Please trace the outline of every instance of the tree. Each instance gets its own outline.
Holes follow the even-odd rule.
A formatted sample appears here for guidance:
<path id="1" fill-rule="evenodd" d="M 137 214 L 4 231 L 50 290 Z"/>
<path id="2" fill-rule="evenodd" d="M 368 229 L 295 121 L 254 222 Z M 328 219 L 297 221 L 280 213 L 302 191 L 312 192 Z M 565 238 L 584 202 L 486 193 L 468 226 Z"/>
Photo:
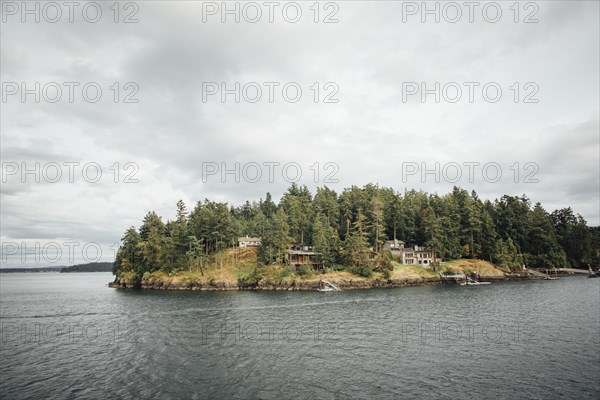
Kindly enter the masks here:
<path id="1" fill-rule="evenodd" d="M 344 261 L 349 265 L 357 267 L 367 265 L 369 264 L 368 254 L 369 250 L 368 241 L 368 234 L 366 230 L 366 219 L 360 208 L 357 213 L 356 221 L 352 224 L 352 228 L 344 241 L 343 256 Z"/>
<path id="2" fill-rule="evenodd" d="M 117 252 L 113 266 L 113 274 L 118 276 L 122 272 L 131 272 L 140 267 L 142 259 L 138 252 L 137 247 L 141 240 L 141 238 L 139 234 L 132 225 L 125 233 L 121 239 L 122 245 Z"/>
<path id="3" fill-rule="evenodd" d="M 306 186 L 298 187 L 294 182 L 283 196 L 280 203 L 280 207 L 283 208 L 288 218 L 289 231 L 293 241 L 302 244 L 310 242 L 310 227 L 312 219 L 312 196 Z"/>
<path id="4" fill-rule="evenodd" d="M 559 244 L 564 250 L 568 261 L 573 267 L 578 268 L 585 267 L 592 262 L 594 255 L 593 233 L 588 226 L 584 218 L 580 215 L 575 216 L 570 207 L 554 211 L 551 215 L 553 222 L 557 240 Z"/>
<path id="5" fill-rule="evenodd" d="M 261 243 L 258 247 L 257 252 L 257 257 L 260 263 L 267 265 L 277 263 L 283 263 L 285 260 L 285 252 L 290 241 L 289 233 L 289 229 L 287 221 L 287 217 L 284 210 L 281 207 L 272 218 L 268 220 L 267 227 L 265 231 L 265 235 L 261 238 Z"/>
<path id="6" fill-rule="evenodd" d="M 377 195 L 372 198 L 371 219 L 371 227 L 374 238 L 374 242 L 373 240 L 375 251 L 378 252 L 382 248 L 385 240 L 385 228 L 384 224 L 383 203 L 380 197 Z"/>
<path id="7" fill-rule="evenodd" d="M 172 240 L 173 248 L 172 261 L 177 265 L 181 265 L 186 261 L 184 256 L 189 247 L 190 235 L 188 227 L 187 215 L 188 215 L 185 204 L 182 200 L 178 200 L 177 206 L 176 221 L 171 225 L 170 234 Z"/>
<path id="8" fill-rule="evenodd" d="M 141 277 L 146 272 L 152 272 L 160 269 L 163 260 L 162 237 L 157 226 L 153 225 L 149 229 L 147 236 L 147 240 L 141 242 L 136 246 L 142 257 L 143 264 L 136 264 L 135 267 L 136 276 Z"/>
<path id="9" fill-rule="evenodd" d="M 553 221 L 549 214 L 544 210 L 540 203 L 536 203 L 531 213 L 530 222 L 530 228 L 528 238 L 528 247 L 529 251 L 526 255 L 527 263 L 533 266 L 546 268 L 559 267 L 567 267 L 567 261 L 565 253 L 558 243 L 554 229 Z"/>
<path id="10" fill-rule="evenodd" d="M 339 244 L 339 238 L 336 231 L 330 225 L 326 216 L 318 213 L 313 224 L 312 229 L 313 244 L 315 252 L 321 253 L 321 258 L 324 266 L 329 267 L 335 263 L 338 254 Z"/>
<path id="11" fill-rule="evenodd" d="M 512 271 L 520 271 L 522 268 L 523 262 L 521 258 L 518 253 L 516 246 L 510 237 L 506 241 L 498 239 L 493 259 L 494 262 L 501 268 Z"/>
<path id="12" fill-rule="evenodd" d="M 143 222 L 139 230 L 140 236 L 143 241 L 148 240 L 151 228 L 156 228 L 158 235 L 164 235 L 165 231 L 165 225 L 160 217 L 153 211 L 147 213 L 143 220 Z"/>
<path id="13" fill-rule="evenodd" d="M 337 193 L 333 190 L 325 186 L 324 188 L 317 188 L 313 203 L 313 211 L 315 215 L 324 215 L 328 224 L 338 232 L 340 225 L 340 212 Z"/>
<path id="14" fill-rule="evenodd" d="M 265 216 L 265 217 L 270 218 L 276 213 L 277 209 L 277 208 L 276 204 L 272 201 L 272 197 L 270 193 L 268 192 L 267 191 L 265 202 L 261 201 L 259 207 L 262 212 Z"/>
<path id="15" fill-rule="evenodd" d="M 203 250 L 202 241 L 197 239 L 195 236 L 189 236 L 189 249 L 186 254 L 188 261 L 188 266 L 191 271 L 196 266 L 200 271 L 203 276 L 204 275 L 203 264 Z"/>

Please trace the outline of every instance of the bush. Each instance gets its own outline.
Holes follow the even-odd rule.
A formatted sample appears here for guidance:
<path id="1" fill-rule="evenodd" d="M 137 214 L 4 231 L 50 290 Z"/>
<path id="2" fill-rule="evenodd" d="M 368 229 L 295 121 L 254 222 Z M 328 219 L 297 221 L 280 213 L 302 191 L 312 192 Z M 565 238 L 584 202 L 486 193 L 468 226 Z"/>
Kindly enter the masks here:
<path id="1" fill-rule="evenodd" d="M 277 275 L 277 276 L 276 280 L 280 282 L 284 280 L 289 276 L 291 275 L 291 272 L 289 268 L 284 267 Z"/>
<path id="2" fill-rule="evenodd" d="M 254 268 L 249 274 L 238 277 L 238 286 L 243 287 L 256 287 L 261 279 L 262 279 L 261 275 L 259 274 L 256 268 Z"/>
<path id="3" fill-rule="evenodd" d="M 367 265 L 363 265 L 356 267 L 352 268 L 352 273 L 353 273 L 359 276 L 367 277 L 371 277 L 373 273 L 371 266 Z"/>
<path id="4" fill-rule="evenodd" d="M 312 271 L 311 270 L 309 266 L 303 264 L 296 268 L 296 274 L 300 276 L 304 276 L 306 277 L 310 276 Z"/>
<path id="5" fill-rule="evenodd" d="M 436 262 L 434 262 L 430 264 L 430 267 L 433 272 L 440 272 L 441 268 L 442 267 L 440 263 Z"/>
<path id="6" fill-rule="evenodd" d="M 392 274 L 391 270 L 389 269 L 384 269 L 383 272 L 383 278 L 387 280 L 389 280 L 391 278 Z"/>
<path id="7" fill-rule="evenodd" d="M 457 273 L 451 270 L 446 270 L 445 272 L 444 270 L 441 274 L 445 276 L 449 276 L 456 275 Z"/>

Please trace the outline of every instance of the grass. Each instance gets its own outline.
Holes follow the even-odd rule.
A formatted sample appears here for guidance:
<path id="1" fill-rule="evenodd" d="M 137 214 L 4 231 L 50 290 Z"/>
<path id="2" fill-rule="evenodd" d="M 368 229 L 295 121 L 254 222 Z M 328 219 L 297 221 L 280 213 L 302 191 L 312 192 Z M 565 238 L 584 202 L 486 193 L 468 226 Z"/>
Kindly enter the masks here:
<path id="1" fill-rule="evenodd" d="M 491 263 L 487 261 L 475 259 L 460 259 L 458 260 L 454 260 L 444 263 L 444 269 L 459 273 L 464 273 L 475 272 L 479 275 L 492 276 L 501 276 L 504 274 Z"/>
<path id="2" fill-rule="evenodd" d="M 439 277 L 438 273 L 435 272 L 430 269 L 422 267 L 417 265 L 405 264 L 401 264 L 395 261 L 391 261 L 394 268 L 392 275 L 392 279 L 407 279 L 414 278 L 412 279 L 422 278 Z"/>
<path id="3" fill-rule="evenodd" d="M 207 263 L 203 265 L 203 274 L 200 270 L 199 265 L 193 267 L 189 270 L 179 271 L 171 275 L 161 271 L 157 271 L 145 275 L 145 281 L 157 281 L 172 284 L 195 284 L 210 285 L 217 284 L 229 286 L 237 286 L 239 282 L 250 282 L 258 276 L 260 279 L 280 284 L 286 284 L 291 285 L 294 281 L 313 282 L 324 280 L 341 283 L 351 281 L 368 281 L 376 279 L 385 280 L 382 272 L 374 272 L 371 277 L 358 276 L 346 270 L 336 271 L 330 269 L 327 273 L 312 272 L 305 274 L 301 274 L 291 271 L 288 265 L 258 266 L 255 248 L 244 248 L 242 249 L 228 249 L 211 256 Z M 467 259 L 461 259 L 442 263 L 438 272 L 449 271 L 468 274 L 474 272 L 480 275 L 495 276 L 502 276 L 502 272 L 489 262 L 481 260 Z M 407 265 L 392 261 L 393 268 L 390 278 L 396 280 L 433 278 L 440 276 L 437 271 L 417 265 Z M 121 273 L 121 277 L 130 280 L 134 280 L 135 276 L 131 273 Z"/>

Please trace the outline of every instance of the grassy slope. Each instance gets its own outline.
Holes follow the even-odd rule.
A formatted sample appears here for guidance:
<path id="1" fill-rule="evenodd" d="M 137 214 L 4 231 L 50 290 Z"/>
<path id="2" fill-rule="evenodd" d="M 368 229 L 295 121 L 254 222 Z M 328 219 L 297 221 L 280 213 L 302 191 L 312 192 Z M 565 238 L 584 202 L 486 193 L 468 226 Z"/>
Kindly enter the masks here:
<path id="1" fill-rule="evenodd" d="M 454 260 L 444 263 L 444 267 L 451 271 L 463 273 L 467 273 L 472 271 L 476 272 L 479 276 L 502 276 L 505 274 L 498 269 L 491 263 L 487 261 L 474 259 L 461 259 L 457 260 Z"/>
<path id="2" fill-rule="evenodd" d="M 376 272 L 369 278 L 361 277 L 346 271 L 332 271 L 324 274 L 312 273 L 306 276 L 301 276 L 290 271 L 289 267 L 284 265 L 278 265 L 262 267 L 257 265 L 256 248 L 246 248 L 244 249 L 228 249 L 211 257 L 209 264 L 204 266 L 204 274 L 196 267 L 191 270 L 178 272 L 172 275 L 159 271 L 150 274 L 151 279 L 166 282 L 178 283 L 189 282 L 208 283 L 212 281 L 221 283 L 228 286 L 236 286 L 239 280 L 252 274 L 255 268 L 263 280 L 286 284 L 290 284 L 295 280 L 310 282 L 322 280 L 328 280 L 332 282 L 365 281 L 373 279 L 383 279 L 383 274 Z M 493 264 L 482 260 L 461 259 L 447 262 L 442 265 L 441 270 L 451 270 L 457 272 L 470 272 L 474 271 L 481 275 L 494 276 L 502 276 L 502 272 L 495 268 Z M 393 261 L 394 269 L 390 278 L 397 280 L 405 280 L 429 278 L 434 278 L 439 276 L 437 272 L 415 265 L 404 265 Z"/>

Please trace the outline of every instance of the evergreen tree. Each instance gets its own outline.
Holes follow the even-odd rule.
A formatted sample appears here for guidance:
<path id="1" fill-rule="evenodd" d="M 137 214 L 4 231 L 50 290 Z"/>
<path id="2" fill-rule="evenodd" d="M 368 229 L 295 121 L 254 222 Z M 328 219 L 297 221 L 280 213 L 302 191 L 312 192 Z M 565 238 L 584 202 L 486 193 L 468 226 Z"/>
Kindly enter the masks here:
<path id="1" fill-rule="evenodd" d="M 258 247 L 257 252 L 258 261 L 265 265 L 283 263 L 285 262 L 285 252 L 291 239 L 289 235 L 289 227 L 287 221 L 287 217 L 284 210 L 281 207 L 272 218 L 268 220 L 267 227 L 265 231 L 265 235 L 261 238 L 261 243 Z"/>
<path id="2" fill-rule="evenodd" d="M 331 267 L 336 261 L 336 257 L 339 250 L 339 238 L 337 233 L 330 225 L 327 217 L 321 214 L 317 214 L 312 228 L 313 234 L 313 244 L 315 252 L 321 253 L 321 258 L 325 267 Z"/>
<path id="3" fill-rule="evenodd" d="M 113 266 L 113 274 L 118 275 L 122 272 L 131 272 L 139 268 L 142 263 L 142 258 L 138 251 L 138 245 L 141 241 L 141 237 L 134 227 L 132 225 L 125 233 L 121 239 L 122 245 L 117 252 Z"/>
<path id="4" fill-rule="evenodd" d="M 366 228 L 366 218 L 359 208 L 356 219 L 352 225 L 352 228 L 344 241 L 343 258 L 347 265 L 356 266 L 364 266 L 369 264 L 368 255 L 369 250 L 368 235 Z"/>

